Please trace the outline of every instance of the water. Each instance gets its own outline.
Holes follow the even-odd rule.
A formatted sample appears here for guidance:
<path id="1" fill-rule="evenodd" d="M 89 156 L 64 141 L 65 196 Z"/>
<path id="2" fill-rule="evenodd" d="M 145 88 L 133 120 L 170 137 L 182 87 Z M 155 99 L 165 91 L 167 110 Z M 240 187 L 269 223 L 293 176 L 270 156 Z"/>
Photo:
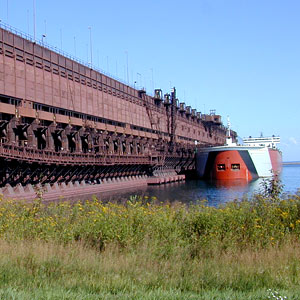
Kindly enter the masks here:
<path id="1" fill-rule="evenodd" d="M 208 205 L 215 206 L 236 199 L 240 199 L 245 196 L 249 197 L 260 190 L 263 180 L 261 178 L 249 183 L 243 181 L 219 182 L 209 182 L 201 180 L 192 180 L 184 182 L 179 182 L 156 186 L 151 186 L 138 188 L 128 191 L 120 192 L 113 194 L 110 193 L 102 196 L 101 199 L 105 201 L 121 201 L 126 200 L 132 197 L 154 198 L 162 202 L 173 202 L 178 201 L 188 203 L 196 203 L 204 199 L 208 200 Z M 292 194 L 297 192 L 298 188 L 300 188 L 300 165 L 285 165 L 280 176 L 281 181 L 284 186 L 283 189 L 285 194 Z"/>
<path id="2" fill-rule="evenodd" d="M 295 164 L 291 165 L 287 165 L 283 166 L 283 170 L 281 176 L 281 180 L 284 185 L 284 192 L 289 193 L 294 193 L 298 191 L 299 188 L 300 190 L 300 164 Z"/>

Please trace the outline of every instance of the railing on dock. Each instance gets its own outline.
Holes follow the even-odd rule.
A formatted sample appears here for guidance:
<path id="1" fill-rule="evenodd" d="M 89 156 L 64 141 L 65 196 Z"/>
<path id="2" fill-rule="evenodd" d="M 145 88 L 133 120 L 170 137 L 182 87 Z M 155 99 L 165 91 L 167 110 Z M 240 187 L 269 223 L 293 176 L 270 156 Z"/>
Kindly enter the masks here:
<path id="1" fill-rule="evenodd" d="M 77 152 L 69 153 L 71 152 L 57 152 L 50 150 L 42 150 L 26 147 L 4 144 L 0 144 L 0 156 L 9 159 L 15 159 L 30 162 L 35 162 L 51 164 L 64 165 L 108 165 L 117 164 L 152 165 L 157 163 L 157 157 L 153 157 L 148 155 L 144 155 L 126 154 L 122 155 L 118 154 L 85 153 Z"/>

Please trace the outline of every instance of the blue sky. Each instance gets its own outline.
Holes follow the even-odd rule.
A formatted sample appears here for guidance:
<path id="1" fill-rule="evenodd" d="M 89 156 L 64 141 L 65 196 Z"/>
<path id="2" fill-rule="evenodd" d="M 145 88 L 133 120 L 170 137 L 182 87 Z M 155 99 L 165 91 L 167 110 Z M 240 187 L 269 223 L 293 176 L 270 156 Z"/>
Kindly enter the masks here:
<path id="1" fill-rule="evenodd" d="M 300 126 L 298 125 L 300 105 L 300 0 L 189 0 L 183 1 L 171 0 L 125 0 L 98 1 L 94 0 L 79 1 L 35 0 L 0 0 L 0 20 L 33 36 L 33 2 L 36 7 L 36 38 L 41 39 L 44 33 L 46 42 L 88 62 L 91 62 L 90 32 L 92 43 L 92 59 L 93 65 L 127 82 L 127 56 L 129 81 L 132 85 L 145 86 L 150 95 L 153 88 L 161 88 L 166 94 L 172 85 L 177 88 L 178 98 L 199 111 L 208 113 L 211 108 L 222 115 L 224 123 L 229 114 L 233 130 L 237 130 L 239 137 L 280 134 L 284 161 L 300 160 Z"/>

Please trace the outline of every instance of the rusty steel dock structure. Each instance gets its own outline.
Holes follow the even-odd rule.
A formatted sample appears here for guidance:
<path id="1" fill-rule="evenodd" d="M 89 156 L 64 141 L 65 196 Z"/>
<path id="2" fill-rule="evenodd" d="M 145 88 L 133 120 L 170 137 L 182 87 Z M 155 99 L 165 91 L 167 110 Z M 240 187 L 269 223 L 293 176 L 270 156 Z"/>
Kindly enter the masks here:
<path id="1" fill-rule="evenodd" d="M 226 131 L 221 122 L 221 117 L 215 113 L 203 114 L 177 100 L 175 87 L 168 93 L 164 95 L 160 89 L 156 89 L 153 96 L 148 95 L 144 89 L 138 89 L 104 74 L 85 64 L 51 49 L 40 42 L 31 39 L 2 25 L 0 30 L 0 188 L 4 191 L 26 191 L 26 187 L 41 184 L 47 185 L 49 190 L 53 187 L 98 184 L 136 179 L 152 178 L 152 182 L 167 175 L 172 177 L 195 170 L 195 146 L 222 145 L 225 141 Z"/>

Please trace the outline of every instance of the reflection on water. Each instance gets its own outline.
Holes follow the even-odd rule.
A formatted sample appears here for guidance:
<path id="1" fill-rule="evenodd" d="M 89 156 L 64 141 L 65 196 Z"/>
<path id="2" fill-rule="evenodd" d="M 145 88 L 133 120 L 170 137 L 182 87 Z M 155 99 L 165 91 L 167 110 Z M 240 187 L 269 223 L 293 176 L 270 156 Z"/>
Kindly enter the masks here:
<path id="1" fill-rule="evenodd" d="M 249 183 L 250 182 L 244 179 L 236 179 L 234 180 L 217 180 L 214 182 L 212 183 L 214 184 L 216 188 L 229 188 L 227 189 L 238 187 L 246 187 Z"/>
<path id="2" fill-rule="evenodd" d="M 197 203 L 202 200 L 207 200 L 209 205 L 216 206 L 221 203 L 226 202 L 230 200 L 239 199 L 248 194 L 253 192 L 254 189 L 259 188 L 260 180 L 249 183 L 243 181 L 227 182 L 214 181 L 210 182 L 201 180 L 189 180 L 185 182 L 178 182 L 155 186 L 151 186 L 129 190 L 113 194 L 109 193 L 105 195 L 98 195 L 102 201 L 118 201 L 122 202 L 127 200 L 131 197 L 151 198 L 163 202 L 173 202 L 178 201 L 188 203 Z"/>
<path id="3" fill-rule="evenodd" d="M 98 195 L 99 198 L 104 201 L 125 201 L 134 196 L 150 198 L 163 202 L 173 202 L 178 201 L 188 203 L 196 203 L 205 199 L 208 201 L 208 205 L 216 206 L 229 201 L 246 197 L 250 197 L 261 189 L 262 183 L 264 179 L 260 178 L 249 183 L 249 182 L 239 180 L 231 181 L 215 181 L 191 180 L 184 182 L 178 182 L 157 186 L 151 186 L 120 192 L 114 194 L 108 193 L 104 195 Z M 300 186 L 300 165 L 288 166 L 284 166 L 280 177 L 283 184 L 285 193 L 295 193 Z"/>

